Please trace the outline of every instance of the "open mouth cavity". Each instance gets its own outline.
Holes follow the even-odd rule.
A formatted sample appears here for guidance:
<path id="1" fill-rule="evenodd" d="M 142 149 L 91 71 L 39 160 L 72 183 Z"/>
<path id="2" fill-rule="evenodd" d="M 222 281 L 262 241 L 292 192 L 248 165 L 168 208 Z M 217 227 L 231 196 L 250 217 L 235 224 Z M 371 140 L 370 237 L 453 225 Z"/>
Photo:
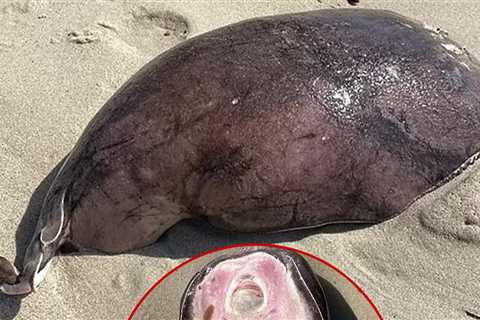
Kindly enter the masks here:
<path id="1" fill-rule="evenodd" d="M 226 305 L 229 307 L 234 315 L 243 316 L 258 313 L 264 305 L 265 299 L 263 290 L 252 280 L 250 280 L 239 284 L 234 290 L 232 294 L 227 298 L 230 298 Z"/>
<path id="2" fill-rule="evenodd" d="M 313 320 L 306 302 L 292 277 L 291 273 L 280 260 L 264 252 L 255 252 L 244 256 L 223 261 L 208 270 L 204 278 L 193 290 L 193 297 L 192 319 L 199 320 L 288 320 L 294 319 L 299 320 Z"/>

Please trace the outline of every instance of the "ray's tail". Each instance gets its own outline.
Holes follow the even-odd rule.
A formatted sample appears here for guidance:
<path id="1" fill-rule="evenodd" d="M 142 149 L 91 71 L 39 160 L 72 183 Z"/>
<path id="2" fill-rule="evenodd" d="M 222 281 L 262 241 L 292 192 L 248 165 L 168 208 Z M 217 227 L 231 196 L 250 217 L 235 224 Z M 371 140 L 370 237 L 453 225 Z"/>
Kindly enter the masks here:
<path id="1" fill-rule="evenodd" d="M 25 295 L 34 291 L 44 279 L 49 267 L 55 252 L 52 247 L 44 247 L 40 237 L 41 233 L 33 239 L 25 254 L 25 256 L 22 270 L 19 272 L 15 266 L 6 259 L 0 256 L 0 291 L 8 295 Z"/>
<path id="2" fill-rule="evenodd" d="M 15 266 L 8 261 L 8 260 L 3 257 L 0 257 L 0 286 L 2 286 L 2 284 L 7 284 L 11 285 L 15 283 L 16 283 L 19 273 Z"/>
<path id="3" fill-rule="evenodd" d="M 25 253 L 23 261 L 23 266 L 20 272 L 6 259 L 0 256 L 0 291 L 8 295 L 25 295 L 34 291 L 44 279 L 51 263 L 52 259 L 63 242 L 66 228 L 64 206 L 65 190 L 52 190 L 47 194 L 37 226 L 37 229 Z"/>

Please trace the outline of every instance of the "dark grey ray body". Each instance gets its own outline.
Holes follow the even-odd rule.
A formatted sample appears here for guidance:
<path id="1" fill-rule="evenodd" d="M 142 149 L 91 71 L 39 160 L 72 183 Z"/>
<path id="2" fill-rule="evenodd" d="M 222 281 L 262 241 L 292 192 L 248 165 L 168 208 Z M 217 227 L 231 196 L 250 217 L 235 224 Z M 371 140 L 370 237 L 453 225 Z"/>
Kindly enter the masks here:
<path id="1" fill-rule="evenodd" d="M 237 290 L 221 290 L 222 286 L 237 286 L 241 287 L 241 283 L 235 283 L 235 277 L 239 278 L 252 279 L 269 284 L 284 284 L 289 282 L 278 277 L 271 265 L 262 266 L 261 259 L 254 259 L 254 254 L 260 253 L 273 257 L 282 264 L 287 272 L 285 276 L 290 277 L 295 287 L 295 291 L 289 286 L 281 287 L 281 291 L 286 291 L 291 300 L 287 301 L 279 301 L 275 297 L 271 297 L 267 286 L 258 289 L 266 292 L 258 292 L 257 295 L 263 298 L 264 309 L 270 307 L 270 311 L 279 312 L 284 307 L 294 309 L 297 304 L 303 305 L 304 309 L 313 320 L 328 320 L 331 316 L 324 290 L 316 275 L 304 257 L 295 252 L 283 249 L 265 247 L 260 249 L 242 248 L 242 252 L 233 254 L 229 253 L 215 258 L 194 275 L 184 292 L 180 305 L 180 315 L 179 320 L 185 320 L 206 319 L 210 320 L 219 319 L 231 319 L 229 314 L 221 314 L 213 306 L 223 305 L 233 301 L 232 297 L 228 297 L 224 295 L 213 296 L 205 292 L 211 280 L 215 279 L 216 290 L 233 294 Z M 240 266 L 240 268 L 227 268 L 227 273 L 234 274 L 232 281 L 225 282 L 225 277 L 221 273 L 218 277 L 206 278 L 210 274 L 216 272 L 220 264 L 237 260 L 243 257 L 250 259 L 246 261 L 247 266 L 256 266 L 247 271 Z M 286 316 L 270 314 L 267 309 L 254 314 L 250 314 L 251 319 L 261 318 L 265 319 L 282 319 Z M 205 309 L 197 308 L 202 305 L 211 305 Z M 295 299 L 296 293 L 300 296 L 299 300 Z M 238 319 L 249 318 L 241 315 Z M 287 306 L 280 305 L 284 302 Z M 287 313 L 290 310 L 282 310 Z M 247 288 L 252 286 L 251 282 Z"/>
<path id="2" fill-rule="evenodd" d="M 417 23 L 384 11 L 354 10 L 325 10 L 299 14 L 260 18 L 225 27 L 196 37 L 162 54 L 139 71 L 112 97 L 89 124 L 65 163 L 46 198 L 37 232 L 27 253 L 23 276 L 28 278 L 38 264 L 39 251 L 43 254 L 40 270 L 65 240 L 75 246 L 116 253 L 142 247 L 155 241 L 163 232 L 181 219 L 202 216 L 217 226 L 235 231 L 274 231 L 316 226 L 336 222 L 379 222 L 399 214 L 418 197 L 439 184 L 480 149 L 480 66 L 467 55 L 458 55 L 450 50 L 451 42 L 433 35 Z"/>

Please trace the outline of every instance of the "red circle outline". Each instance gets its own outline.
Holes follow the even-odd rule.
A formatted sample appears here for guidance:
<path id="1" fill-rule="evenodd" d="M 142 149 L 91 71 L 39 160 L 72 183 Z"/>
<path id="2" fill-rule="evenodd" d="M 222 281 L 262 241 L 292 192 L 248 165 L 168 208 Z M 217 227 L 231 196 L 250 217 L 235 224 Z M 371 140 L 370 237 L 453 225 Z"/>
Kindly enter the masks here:
<path id="1" fill-rule="evenodd" d="M 264 246 L 293 251 L 319 261 L 336 271 L 355 287 L 367 301 L 373 309 L 380 320 L 384 320 L 378 309 L 368 295 L 347 275 L 337 267 L 325 260 L 307 252 L 294 248 L 282 245 L 266 243 L 246 243 L 242 244 L 236 244 L 222 247 L 206 251 L 194 256 L 175 267 L 168 272 L 153 284 L 142 297 L 136 305 L 129 316 L 128 320 L 133 320 L 133 317 L 139 308 L 154 289 L 164 280 L 173 273 L 187 264 L 195 260 L 210 254 L 217 252 L 240 247 L 251 247 Z"/>

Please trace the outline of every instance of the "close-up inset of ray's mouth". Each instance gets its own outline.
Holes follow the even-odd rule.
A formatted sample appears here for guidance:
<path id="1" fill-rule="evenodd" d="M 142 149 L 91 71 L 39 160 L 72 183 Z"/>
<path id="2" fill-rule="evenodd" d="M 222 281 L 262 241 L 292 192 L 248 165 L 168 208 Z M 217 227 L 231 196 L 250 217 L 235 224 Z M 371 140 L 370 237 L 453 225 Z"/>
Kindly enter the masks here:
<path id="1" fill-rule="evenodd" d="M 181 320 L 217 319 L 234 320 L 249 319 L 253 320 L 268 319 L 286 320 L 290 319 L 309 320 L 327 319 L 326 303 L 324 294 L 306 261 L 295 253 L 284 250 L 258 249 L 235 254 L 227 254 L 214 260 L 205 266 L 195 275 L 184 293 L 184 298 L 181 305 Z"/>

